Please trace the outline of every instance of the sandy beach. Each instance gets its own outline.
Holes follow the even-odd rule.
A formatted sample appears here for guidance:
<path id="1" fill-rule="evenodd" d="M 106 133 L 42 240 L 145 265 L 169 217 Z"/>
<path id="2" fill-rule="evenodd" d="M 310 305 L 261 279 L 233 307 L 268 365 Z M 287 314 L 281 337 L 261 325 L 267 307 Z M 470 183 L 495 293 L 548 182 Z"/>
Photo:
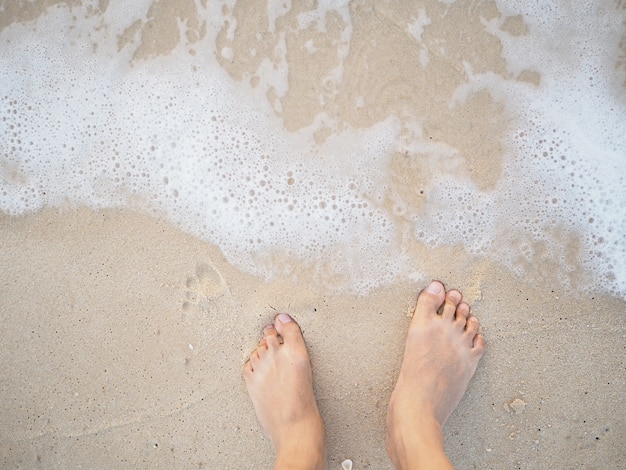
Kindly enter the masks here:
<path id="1" fill-rule="evenodd" d="M 209 5 L 204 1 L 139 2 L 127 12 L 114 1 L 3 2 L 0 11 L 0 57 L 3 65 L 19 64 L 2 75 L 0 171 L 0 468 L 155 468 L 256 469 L 273 467 L 272 447 L 256 419 L 241 373 L 243 364 L 276 312 L 290 312 L 302 327 L 312 360 L 315 392 L 327 430 L 330 469 L 351 458 L 355 469 L 392 469 L 384 447 L 386 408 L 399 371 L 407 328 L 418 291 L 433 278 L 461 291 L 481 323 L 488 347 L 466 395 L 445 428 L 446 449 L 456 469 L 626 468 L 626 355 L 626 248 L 623 144 L 610 133 L 626 114 L 626 33 L 607 28 L 615 56 L 601 57 L 611 74 L 590 77 L 614 101 L 601 140 L 614 151 L 583 161 L 570 128 L 551 129 L 527 114 L 551 84 L 549 66 L 519 66 L 511 57 L 516 38 L 535 37 L 538 49 L 548 49 L 534 22 L 512 2 L 352 2 L 336 6 L 246 1 Z M 31 46 L 48 41 L 50 50 L 70 51 L 47 76 L 36 65 L 46 55 Z M 595 25 L 610 17 L 625 18 L 625 5 L 609 3 L 584 14 Z M 585 174 L 597 158 L 612 162 L 613 176 L 604 180 Z M 228 102 L 240 99 L 257 114 L 226 115 Z M 202 94 L 204 75 L 215 72 L 220 81 L 208 99 Z M 265 142 L 256 119 L 280 133 Z M 189 101 L 176 101 L 177 85 L 189 87 Z M 111 89 L 86 78 L 110 74 Z M 76 82 L 60 80 L 66 69 L 76 74 Z M 172 82 L 171 99 L 157 86 Z M 532 167 L 545 151 L 545 166 Z M 514 106 L 520 95 L 531 105 Z M 32 60 L 14 50 L 32 50 Z M 545 129 L 546 139 L 531 140 Z"/>

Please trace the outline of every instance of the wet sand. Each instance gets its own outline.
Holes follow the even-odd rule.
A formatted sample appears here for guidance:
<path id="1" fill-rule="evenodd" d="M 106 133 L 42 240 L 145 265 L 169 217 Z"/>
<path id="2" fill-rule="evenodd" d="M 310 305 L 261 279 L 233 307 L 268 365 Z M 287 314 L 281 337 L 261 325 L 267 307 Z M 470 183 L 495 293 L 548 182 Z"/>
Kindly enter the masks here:
<path id="1" fill-rule="evenodd" d="M 481 323 L 488 347 L 466 396 L 445 427 L 446 449 L 458 469 L 624 468 L 626 463 L 622 442 L 626 432 L 625 383 L 626 301 L 599 291 L 578 289 L 592 275 L 575 261 L 581 247 L 573 234 L 564 243 L 567 262 L 573 264 L 564 281 L 558 262 L 546 255 L 539 241 L 531 258 L 521 257 L 516 273 L 495 255 L 473 252 L 461 243 L 435 246 L 408 233 L 412 223 L 428 209 L 439 170 L 469 179 L 480 191 L 491 192 L 503 177 L 503 165 L 512 148 L 505 138 L 516 115 L 498 98 L 484 91 L 469 92 L 462 105 L 450 108 L 448 98 L 468 77 L 462 61 L 471 59 L 477 73 L 484 70 L 536 88 L 542 80 L 538 71 L 509 71 L 495 36 L 484 33 L 484 21 L 502 15 L 494 2 L 450 11 L 454 18 L 424 31 L 421 40 L 429 52 L 430 67 L 403 30 L 392 28 L 405 18 L 402 4 L 376 5 L 358 1 L 351 4 L 352 32 L 350 54 L 341 58 L 342 17 L 328 12 L 325 33 L 297 26 L 297 9 L 269 24 L 263 4 L 243 2 L 220 9 L 226 17 L 239 21 L 236 35 L 226 25 L 214 35 L 218 63 L 237 85 L 257 90 L 289 132 L 310 132 L 319 147 L 347 128 L 367 128 L 394 114 L 403 124 L 404 151 L 389 156 L 389 192 L 381 205 L 397 225 L 394 233 L 403 253 L 420 265 L 412 279 L 408 274 L 361 294 L 331 285 L 349 285 L 349 275 L 333 269 L 328 259 L 309 264 L 288 253 L 270 252 L 274 267 L 285 264 L 284 273 L 267 280 L 231 263 L 221 248 L 182 231 L 131 199 L 126 208 L 95 210 L 70 201 L 21 216 L 0 215 L 0 468 L 170 468 L 245 469 L 272 468 L 272 447 L 258 424 L 241 375 L 242 364 L 259 339 L 261 329 L 278 312 L 290 312 L 301 324 L 312 358 L 316 398 L 327 427 L 331 469 L 350 457 L 356 469 L 391 469 L 384 445 L 386 407 L 399 369 L 409 317 L 418 292 L 431 278 L 461 290 Z M 133 64 L 172 53 L 181 38 L 173 17 L 186 20 L 186 53 L 200 56 L 207 27 L 192 2 L 153 3 L 148 15 L 116 39 L 122 52 L 131 47 Z M 259 70 L 262 58 L 290 63 L 288 90 L 283 94 Z M 415 138 L 442 142 L 458 151 L 451 160 L 431 159 L 410 147 Z M 38 2 L 33 9 L 4 10 L 0 28 L 42 16 L 50 2 Z M 523 19 L 513 15 L 500 26 L 512 36 L 527 34 Z M 433 30 L 457 46 L 452 55 L 436 55 L 438 36 L 428 36 Z M 444 1 L 429 3 L 431 22 L 443 15 Z M 18 178 L 7 165 L 1 167 L 2 184 L 14 184 Z M 320 52 L 311 63 L 300 60 L 313 40 Z M 324 81 L 340 62 L 344 69 L 342 82 Z M 98 15 L 108 7 L 102 3 L 88 15 Z M 410 124 L 419 118 L 422 135 Z M 286 57 L 278 57 L 284 40 Z"/>
<path id="2" fill-rule="evenodd" d="M 400 363 L 409 311 L 423 282 L 392 285 L 364 297 L 332 294 L 285 280 L 269 283 L 232 268 L 218 250 L 155 219 L 126 211 L 93 212 L 86 209 L 47 210 L 34 216 L 1 219 L 2 258 L 2 377 L 1 460 L 3 468 L 116 468 L 127 466 L 170 468 L 271 468 L 272 449 L 257 423 L 240 372 L 246 356 L 258 341 L 260 329 L 279 311 L 290 311 L 301 324 L 312 356 L 316 394 L 328 431 L 330 465 L 337 469 L 344 458 L 352 458 L 356 468 L 390 469 L 384 446 L 386 407 Z M 619 468 L 625 457 L 620 443 L 624 433 L 624 361 L 622 352 L 626 330 L 624 301 L 601 295 L 586 296 L 553 288 L 550 283 L 516 278 L 499 266 L 459 257 L 458 249 L 439 254 L 434 276 L 467 293 L 488 341 L 488 349 L 462 403 L 448 423 L 445 434 L 448 451 L 457 468 Z"/>

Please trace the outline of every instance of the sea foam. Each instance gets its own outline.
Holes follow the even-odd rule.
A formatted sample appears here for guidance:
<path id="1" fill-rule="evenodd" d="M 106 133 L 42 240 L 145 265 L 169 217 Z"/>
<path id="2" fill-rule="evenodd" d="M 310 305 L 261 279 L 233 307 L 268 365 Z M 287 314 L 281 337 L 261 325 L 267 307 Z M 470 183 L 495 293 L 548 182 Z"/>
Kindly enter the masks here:
<path id="1" fill-rule="evenodd" d="M 390 155 L 408 145 L 398 146 L 402 123 L 392 116 L 370 128 L 337 130 L 323 145 L 314 143 L 314 127 L 290 134 L 268 104 L 246 84 L 234 82 L 212 58 L 190 56 L 182 46 L 163 56 L 136 62 L 99 24 L 116 33 L 146 13 L 149 3 L 136 4 L 132 15 L 125 17 L 120 6 L 110 7 L 104 20 L 90 16 L 73 21 L 73 11 L 65 7 L 54 8 L 34 22 L 10 25 L 0 33 L 0 209 L 14 216 L 68 203 L 96 208 L 129 207 L 166 217 L 177 226 L 219 246 L 231 262 L 245 270 L 271 278 L 297 274 L 293 262 L 315 267 L 322 285 L 363 292 L 402 277 L 424 275 L 403 246 L 396 218 L 383 202 L 394 185 L 389 173 Z M 435 173 L 422 208 L 409 216 L 415 240 L 432 247 L 461 243 L 470 253 L 494 258 L 524 276 L 540 254 L 565 284 L 580 263 L 590 275 L 583 286 L 626 297 L 626 109 L 615 63 L 621 20 L 610 12 L 530 9 L 522 4 L 500 2 L 501 12 L 523 15 L 530 33 L 516 38 L 499 31 L 496 23 L 485 21 L 485 27 L 500 37 L 511 74 L 529 69 L 541 72 L 539 87 L 468 70 L 468 83 L 459 89 L 449 106 L 462 101 L 468 90 L 487 89 L 517 112 L 501 177 L 494 189 L 481 190 L 456 171 Z M 211 49 L 215 35 L 209 31 L 203 46 Z M 417 150 L 446 152 L 440 149 L 416 145 Z M 343 4 L 342 17 L 350 17 Z"/>

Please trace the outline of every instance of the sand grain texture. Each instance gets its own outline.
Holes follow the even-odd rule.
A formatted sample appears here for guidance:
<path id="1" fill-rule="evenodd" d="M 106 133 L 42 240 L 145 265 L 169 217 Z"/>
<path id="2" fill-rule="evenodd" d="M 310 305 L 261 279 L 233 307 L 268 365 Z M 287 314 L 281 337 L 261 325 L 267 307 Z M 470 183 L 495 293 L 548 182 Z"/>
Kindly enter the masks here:
<path id="1" fill-rule="evenodd" d="M 277 311 L 290 311 L 302 325 L 311 351 L 318 401 L 328 429 L 330 463 L 337 468 L 346 457 L 352 459 L 356 468 L 390 468 L 383 445 L 386 406 L 399 368 L 408 318 L 406 312 L 415 299 L 416 284 L 396 284 L 363 297 L 312 292 L 285 281 L 268 283 L 231 268 L 217 250 L 154 219 L 130 212 L 96 212 L 66 209 L 17 219 L 1 218 L 2 252 L 2 376 L 1 461 L 4 468 L 30 467 L 55 468 L 147 466 L 162 468 L 270 468 L 272 449 L 257 423 L 240 374 L 245 357 L 258 341 L 258 333 Z M 624 302 L 605 296 L 584 297 L 520 281 L 494 265 L 483 267 L 481 299 L 473 302 L 474 313 L 481 319 L 489 348 L 464 400 L 446 428 L 447 449 L 458 468 L 575 468 L 581 464 L 593 468 L 612 467 L 625 458 L 619 443 L 624 432 L 623 393 Z M 451 264 L 442 256 L 438 274 L 449 278 L 449 286 L 471 291 L 471 283 L 463 279 L 472 266 L 448 274 Z"/>

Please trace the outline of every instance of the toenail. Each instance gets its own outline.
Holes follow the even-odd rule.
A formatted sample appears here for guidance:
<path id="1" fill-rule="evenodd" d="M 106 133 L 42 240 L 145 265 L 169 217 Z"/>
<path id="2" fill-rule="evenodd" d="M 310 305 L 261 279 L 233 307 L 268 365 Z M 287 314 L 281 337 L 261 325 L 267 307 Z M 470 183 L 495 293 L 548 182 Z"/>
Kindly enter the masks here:
<path id="1" fill-rule="evenodd" d="M 455 302 L 459 302 L 461 298 L 461 296 L 459 292 L 455 290 L 451 290 L 453 291 L 448 292 L 448 295 L 451 300 Z"/>
<path id="2" fill-rule="evenodd" d="M 272 329 L 274 328 L 274 324 L 267 324 L 265 327 L 265 329 Z"/>
<path id="3" fill-rule="evenodd" d="M 440 283 L 438 282 L 434 281 L 430 283 L 430 284 L 427 288 L 427 292 L 431 294 L 439 294 L 441 291 L 442 287 Z"/>
<path id="4" fill-rule="evenodd" d="M 293 320 L 289 315 L 284 313 L 280 313 L 278 316 L 278 318 L 281 322 L 282 323 L 287 323 L 293 321 Z"/>

